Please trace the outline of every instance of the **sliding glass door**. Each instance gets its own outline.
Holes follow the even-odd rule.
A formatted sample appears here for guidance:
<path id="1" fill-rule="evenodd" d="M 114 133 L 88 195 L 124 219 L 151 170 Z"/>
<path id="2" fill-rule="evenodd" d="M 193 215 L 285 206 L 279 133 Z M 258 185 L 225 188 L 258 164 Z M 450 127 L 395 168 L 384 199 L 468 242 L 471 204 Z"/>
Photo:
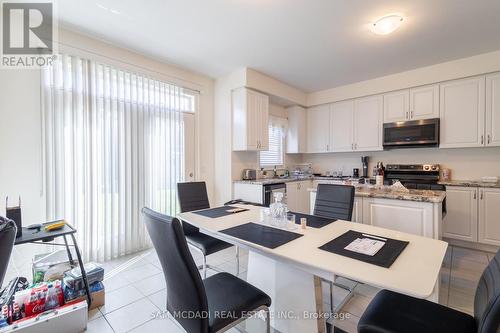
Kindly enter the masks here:
<path id="1" fill-rule="evenodd" d="M 77 235 L 86 259 L 95 260 L 105 260 L 140 250 L 151 245 L 142 221 L 141 208 L 148 207 L 174 217 L 178 210 L 176 187 L 177 182 L 193 180 L 195 176 L 195 117 L 198 94 L 175 85 L 90 60 L 72 56 L 61 56 L 54 66 L 44 70 L 42 83 L 46 204 L 47 220 L 64 219 L 78 229 Z"/>

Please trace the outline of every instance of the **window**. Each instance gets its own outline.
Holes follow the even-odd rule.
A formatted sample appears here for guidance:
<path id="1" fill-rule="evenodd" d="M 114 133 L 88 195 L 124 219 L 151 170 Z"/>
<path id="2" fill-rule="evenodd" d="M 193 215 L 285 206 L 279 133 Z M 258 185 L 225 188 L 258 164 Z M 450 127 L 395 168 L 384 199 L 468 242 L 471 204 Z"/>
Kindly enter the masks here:
<path id="1" fill-rule="evenodd" d="M 269 150 L 260 152 L 260 167 L 280 166 L 284 166 L 284 131 L 283 127 L 270 123 L 269 128 Z"/>
<path id="2" fill-rule="evenodd" d="M 178 211 L 176 184 L 186 179 L 186 168 L 190 161 L 194 163 L 194 128 L 193 117 L 197 104 L 197 94 L 177 85 L 157 80 L 139 73 L 134 73 L 88 59 L 83 59 L 75 56 L 61 55 L 52 67 L 44 68 L 42 86 L 46 199 L 47 220 L 64 219 L 76 227 L 78 240 L 82 247 L 85 260 L 96 260 L 101 261 L 148 248 L 150 244 L 140 211 L 143 206 L 174 216 Z"/>

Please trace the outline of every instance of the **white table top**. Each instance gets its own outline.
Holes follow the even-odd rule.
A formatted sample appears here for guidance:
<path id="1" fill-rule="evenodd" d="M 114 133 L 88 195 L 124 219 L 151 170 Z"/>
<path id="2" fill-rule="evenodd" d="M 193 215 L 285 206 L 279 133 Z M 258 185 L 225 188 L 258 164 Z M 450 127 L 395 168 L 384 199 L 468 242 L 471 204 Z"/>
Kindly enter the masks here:
<path id="1" fill-rule="evenodd" d="M 364 224 L 339 220 L 320 229 L 308 227 L 305 231 L 299 227 L 292 231 L 305 235 L 273 250 L 218 232 L 225 229 L 250 222 L 260 223 L 263 208 L 252 206 L 241 206 L 249 209 L 249 211 L 229 215 L 219 218 L 210 218 L 190 212 L 177 215 L 180 219 L 197 227 L 203 232 L 217 238 L 261 254 L 293 265 L 319 276 L 331 279 L 335 275 L 344 277 L 373 286 L 391 290 L 416 297 L 423 298 L 429 297 L 432 293 L 438 277 L 445 254 L 447 246 L 446 242 Z M 384 268 L 322 250 L 319 247 L 349 230 L 380 236 L 408 241 L 410 242 L 390 268 Z"/>

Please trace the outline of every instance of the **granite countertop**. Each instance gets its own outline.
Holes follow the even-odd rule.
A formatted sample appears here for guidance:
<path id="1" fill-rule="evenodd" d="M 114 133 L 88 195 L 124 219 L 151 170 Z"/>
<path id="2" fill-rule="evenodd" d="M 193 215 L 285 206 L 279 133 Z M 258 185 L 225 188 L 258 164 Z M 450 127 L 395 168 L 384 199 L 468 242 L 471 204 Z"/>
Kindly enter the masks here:
<path id="1" fill-rule="evenodd" d="M 439 184 L 449 186 L 454 186 L 475 187 L 479 187 L 496 188 L 500 188 L 500 181 L 498 182 L 484 182 L 479 180 L 473 181 L 475 180 L 451 180 L 449 181 L 439 181 Z"/>
<path id="2" fill-rule="evenodd" d="M 235 183 L 248 184 L 257 185 L 265 185 L 281 183 L 293 182 L 307 180 L 311 180 L 315 178 L 313 177 L 288 177 L 286 178 L 267 178 L 269 179 L 264 178 L 255 180 L 236 180 L 232 182 Z"/>
<path id="3" fill-rule="evenodd" d="M 390 186 L 384 186 L 362 185 L 356 185 L 355 196 L 360 197 L 366 197 L 379 198 L 400 200 L 437 203 L 441 203 L 445 199 L 446 195 L 446 191 L 419 190 L 411 189 L 407 192 L 403 192 L 391 190 Z M 308 190 L 316 193 L 316 188 L 312 188 Z"/>

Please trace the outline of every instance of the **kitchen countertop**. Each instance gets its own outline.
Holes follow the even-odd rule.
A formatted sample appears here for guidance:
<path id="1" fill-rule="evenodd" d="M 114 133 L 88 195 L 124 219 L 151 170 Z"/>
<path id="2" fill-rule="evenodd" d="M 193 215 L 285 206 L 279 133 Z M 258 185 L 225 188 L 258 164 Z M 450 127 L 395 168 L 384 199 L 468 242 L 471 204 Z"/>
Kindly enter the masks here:
<path id="1" fill-rule="evenodd" d="M 235 183 L 248 184 L 257 185 L 265 185 L 281 183 L 293 182 L 297 181 L 310 180 L 314 179 L 314 177 L 288 177 L 286 178 L 267 178 L 269 179 L 264 178 L 255 180 L 236 180 L 232 182 Z"/>
<path id="2" fill-rule="evenodd" d="M 439 184 L 449 186 L 456 186 L 473 187 L 477 187 L 496 188 L 500 188 L 500 181 L 498 182 L 483 182 L 479 180 L 473 181 L 475 180 L 451 180 L 449 181 L 439 181 Z"/>
<path id="3" fill-rule="evenodd" d="M 446 196 L 446 192 L 444 191 L 420 190 L 410 189 L 409 192 L 404 192 L 391 190 L 390 186 L 359 185 L 355 185 L 356 190 L 355 192 L 355 196 L 360 197 L 366 197 L 379 198 L 400 200 L 435 203 L 440 203 L 444 200 Z M 316 188 L 310 188 L 309 191 L 316 192 Z"/>

